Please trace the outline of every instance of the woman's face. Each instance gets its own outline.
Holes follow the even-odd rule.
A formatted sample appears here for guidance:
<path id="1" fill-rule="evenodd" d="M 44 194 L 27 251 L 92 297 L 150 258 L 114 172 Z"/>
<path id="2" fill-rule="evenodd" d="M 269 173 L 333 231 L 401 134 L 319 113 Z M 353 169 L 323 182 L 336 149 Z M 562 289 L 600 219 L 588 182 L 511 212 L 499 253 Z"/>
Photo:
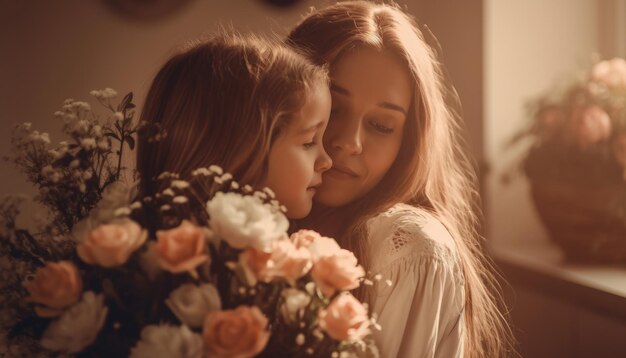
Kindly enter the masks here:
<path id="1" fill-rule="evenodd" d="M 361 47 L 342 54 L 332 63 L 330 69 L 332 104 L 330 120 L 324 136 L 324 145 L 333 162 L 332 168 L 323 174 L 323 180 L 314 200 L 326 206 L 334 207 L 343 206 L 366 195 L 385 175 L 397 157 L 402 141 L 405 124 L 413 93 L 411 76 L 405 65 L 394 54 L 369 48 Z"/>

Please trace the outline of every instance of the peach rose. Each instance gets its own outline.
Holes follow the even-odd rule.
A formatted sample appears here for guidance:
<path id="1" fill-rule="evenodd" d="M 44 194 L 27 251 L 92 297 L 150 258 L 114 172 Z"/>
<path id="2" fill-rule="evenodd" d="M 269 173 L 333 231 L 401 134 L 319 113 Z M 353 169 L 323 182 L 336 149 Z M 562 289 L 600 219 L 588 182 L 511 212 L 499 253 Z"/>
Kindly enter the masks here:
<path id="1" fill-rule="evenodd" d="M 196 267 L 208 261 L 209 257 L 206 253 L 207 231 L 184 219 L 178 227 L 168 230 L 161 230 L 156 232 L 157 242 L 153 249 L 160 266 L 164 269 L 170 272 L 175 273 L 189 272 L 193 277 L 197 276 Z"/>
<path id="2" fill-rule="evenodd" d="M 601 108 L 595 105 L 591 105 L 574 114 L 574 137 L 579 147 L 584 149 L 594 144 L 608 139 L 611 133 L 611 121 L 609 115 Z"/>
<path id="3" fill-rule="evenodd" d="M 82 291 L 82 283 L 77 268 L 69 261 L 49 262 L 45 266 L 37 269 L 34 279 L 24 283 L 25 288 L 29 291 L 30 295 L 26 300 L 43 305 L 45 307 L 37 306 L 35 309 L 36 314 L 42 317 L 52 317 L 60 315 L 64 310 L 78 301 Z"/>
<path id="4" fill-rule="evenodd" d="M 599 62 L 593 66 L 591 73 L 592 80 L 603 83 L 609 88 L 622 89 L 626 89 L 626 61 L 621 58 L 615 58 L 613 59 Z"/>
<path id="5" fill-rule="evenodd" d="M 311 275 L 314 281 L 325 296 L 330 297 L 338 290 L 350 290 L 359 287 L 359 279 L 365 275 L 365 271 L 358 263 L 356 258 L 353 253 L 347 250 L 342 249 L 335 254 L 322 257 L 315 261 L 311 271 Z"/>
<path id="6" fill-rule="evenodd" d="M 132 220 L 125 219 L 116 223 L 102 225 L 89 232 L 84 240 L 78 245 L 77 250 L 78 255 L 85 263 L 107 267 L 119 266 L 125 263 L 133 252 L 135 251 L 146 241 L 148 233 Z"/>
<path id="7" fill-rule="evenodd" d="M 312 265 L 311 256 L 308 250 L 304 247 L 298 248 L 289 240 L 285 238 L 274 242 L 270 253 L 265 253 L 250 247 L 239 255 L 239 261 L 243 268 L 253 275 L 255 278 L 264 282 L 269 282 L 275 279 L 284 279 L 292 285 L 295 285 L 295 281 L 306 274 L 310 269 Z"/>
<path id="8" fill-rule="evenodd" d="M 298 231 L 294 233 L 290 236 L 290 240 L 294 243 L 297 248 L 303 247 L 308 248 L 312 243 L 321 238 L 321 235 L 315 231 L 303 229 Z"/>
<path id="9" fill-rule="evenodd" d="M 340 341 L 349 340 L 353 341 L 362 339 L 370 333 L 370 324 L 367 313 L 367 309 L 353 296 L 347 292 L 338 296 L 329 304 L 327 308 L 320 311 L 318 316 L 320 328 L 327 333 L 332 338 Z"/>
<path id="10" fill-rule="evenodd" d="M 212 357 L 252 357 L 261 352 L 265 347 L 271 334 L 267 331 L 268 320 L 257 307 L 251 306 L 240 306 L 232 310 L 215 311 L 208 314 L 204 322 L 202 336 L 208 355 Z"/>

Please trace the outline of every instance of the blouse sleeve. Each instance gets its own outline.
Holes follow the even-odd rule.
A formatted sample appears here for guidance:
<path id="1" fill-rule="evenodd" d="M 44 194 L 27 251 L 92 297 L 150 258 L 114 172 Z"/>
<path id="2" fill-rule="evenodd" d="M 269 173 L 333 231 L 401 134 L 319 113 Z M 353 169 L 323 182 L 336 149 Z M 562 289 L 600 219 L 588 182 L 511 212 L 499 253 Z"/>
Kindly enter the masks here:
<path id="1" fill-rule="evenodd" d="M 456 256 L 441 243 L 419 234 L 412 242 L 407 240 L 398 257 L 376 271 L 382 278 L 374 287 L 373 310 L 377 315 L 381 330 L 373 333 L 382 357 L 462 357 L 464 342 L 464 286 L 462 275 L 459 271 Z"/>

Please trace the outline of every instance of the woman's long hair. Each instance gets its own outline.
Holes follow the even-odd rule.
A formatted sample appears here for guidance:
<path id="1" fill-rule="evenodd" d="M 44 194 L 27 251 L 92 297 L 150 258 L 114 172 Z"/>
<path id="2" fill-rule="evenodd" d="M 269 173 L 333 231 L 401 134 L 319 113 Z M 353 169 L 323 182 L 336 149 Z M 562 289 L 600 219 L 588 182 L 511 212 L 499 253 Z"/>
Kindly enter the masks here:
<path id="1" fill-rule="evenodd" d="M 466 283 L 465 316 L 467 331 L 465 351 L 469 357 L 499 357 L 507 355 L 513 337 L 499 307 L 500 299 L 499 288 L 490 263 L 483 253 L 477 228 L 479 207 L 474 170 L 464 151 L 458 115 L 451 109 L 458 104 L 458 98 L 452 88 L 446 86 L 442 66 L 437 59 L 437 55 L 427 43 L 412 18 L 394 5 L 378 4 L 362 1 L 347 1 L 312 11 L 288 36 L 287 43 L 308 53 L 313 60 L 320 64 L 330 64 L 345 51 L 358 47 L 367 47 L 391 52 L 403 60 L 412 75 L 414 83 L 414 94 L 408 116 L 398 157 L 382 181 L 365 196 L 335 211 L 349 212 L 349 224 L 338 239 L 342 246 L 353 251 L 364 266 L 368 266 L 366 221 L 400 202 L 422 207 L 433 212 L 449 230 L 455 241 Z M 325 215 L 318 210 L 314 215 Z M 325 214 L 334 210 L 327 208 Z M 365 292 L 359 292 L 362 298 Z"/>
<path id="2" fill-rule="evenodd" d="M 326 68 L 312 64 L 310 60 L 280 43 L 251 36 L 243 36 L 224 30 L 215 36 L 190 43 L 167 61 L 155 77 L 147 95 L 140 119 L 151 127 L 158 127 L 165 132 L 164 138 L 155 141 L 152 133 L 138 135 L 137 169 L 141 179 L 140 191 L 142 196 L 155 194 L 160 189 L 154 179 L 165 171 L 179 174 L 181 178 L 188 179 L 194 169 L 217 164 L 243 184 L 258 185 L 265 178 L 270 147 L 282 128 L 289 124 L 291 118 L 304 105 L 309 89 L 317 85 L 328 85 Z"/>

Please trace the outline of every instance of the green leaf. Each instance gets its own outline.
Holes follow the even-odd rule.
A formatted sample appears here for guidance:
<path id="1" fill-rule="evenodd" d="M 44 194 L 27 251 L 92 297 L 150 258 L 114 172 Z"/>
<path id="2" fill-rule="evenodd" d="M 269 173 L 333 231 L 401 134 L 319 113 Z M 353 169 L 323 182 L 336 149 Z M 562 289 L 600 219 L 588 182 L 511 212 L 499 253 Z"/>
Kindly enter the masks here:
<path id="1" fill-rule="evenodd" d="M 133 93 L 131 92 L 127 93 L 117 108 L 117 111 L 120 112 L 126 109 L 128 105 L 132 102 L 133 97 Z"/>
<path id="2" fill-rule="evenodd" d="M 127 141 L 128 145 L 131 150 L 134 150 L 135 144 L 135 139 L 131 136 L 126 136 L 125 139 Z"/>
<path id="3" fill-rule="evenodd" d="M 106 133 L 105 135 L 113 138 L 119 141 L 120 141 L 120 139 L 117 135 L 117 134 L 110 132 L 111 133 Z"/>

